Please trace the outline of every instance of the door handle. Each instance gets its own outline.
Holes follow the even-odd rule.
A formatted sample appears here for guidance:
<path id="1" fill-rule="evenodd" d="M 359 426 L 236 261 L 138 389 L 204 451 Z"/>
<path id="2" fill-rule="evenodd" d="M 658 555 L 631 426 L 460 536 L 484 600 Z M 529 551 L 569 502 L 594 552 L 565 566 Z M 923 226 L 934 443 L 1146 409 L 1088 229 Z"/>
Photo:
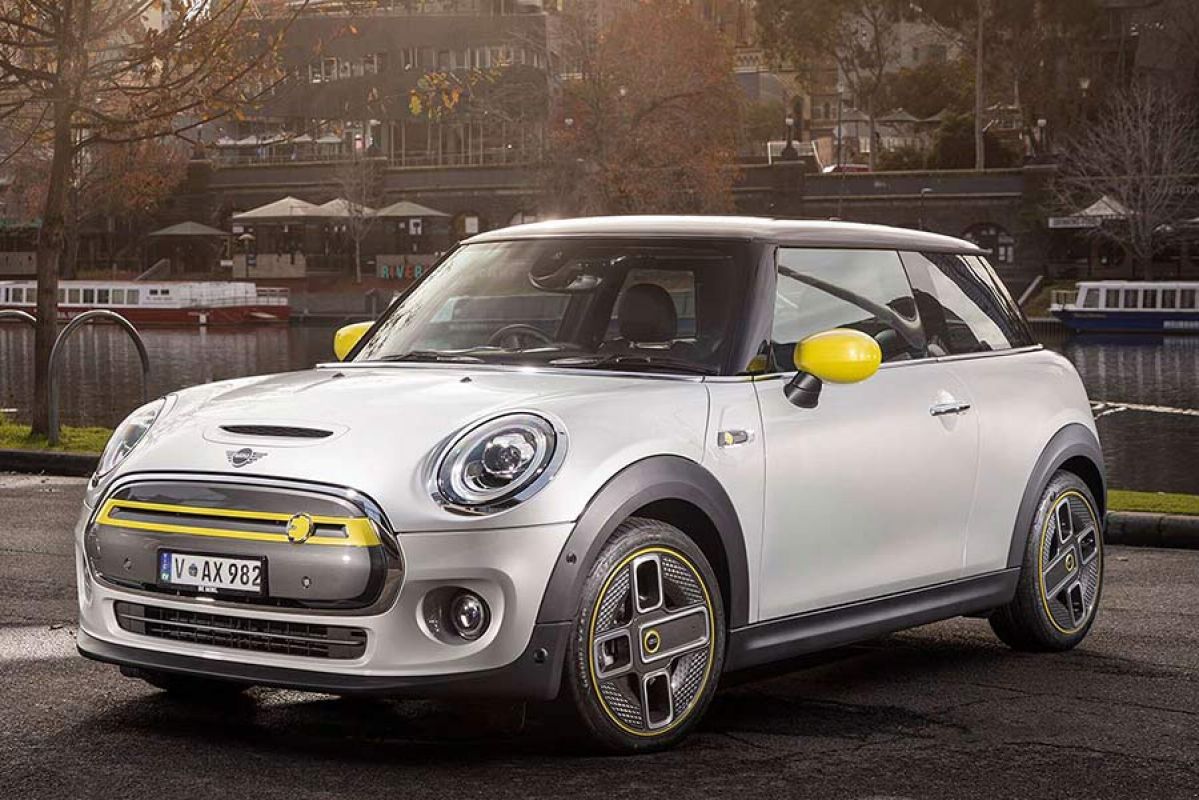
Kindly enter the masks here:
<path id="1" fill-rule="evenodd" d="M 930 408 L 930 414 L 935 417 L 953 414 L 963 414 L 971 408 L 971 404 L 967 403 L 954 401 L 934 404 Z"/>

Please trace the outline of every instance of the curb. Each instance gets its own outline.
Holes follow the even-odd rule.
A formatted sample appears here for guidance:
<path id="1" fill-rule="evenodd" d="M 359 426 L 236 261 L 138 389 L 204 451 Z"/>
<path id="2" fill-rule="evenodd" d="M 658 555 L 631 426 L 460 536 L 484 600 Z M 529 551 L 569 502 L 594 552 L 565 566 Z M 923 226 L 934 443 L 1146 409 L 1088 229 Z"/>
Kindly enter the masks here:
<path id="1" fill-rule="evenodd" d="M 1109 544 L 1182 549 L 1199 549 L 1199 516 L 1189 516 L 1139 512 L 1108 512 L 1106 519 L 1105 543 Z"/>
<path id="2" fill-rule="evenodd" d="M 23 450 L 0 450 L 0 471 L 24 473 L 41 473 L 64 476 L 89 477 L 95 470 L 99 460 L 99 455 L 81 453 Z"/>

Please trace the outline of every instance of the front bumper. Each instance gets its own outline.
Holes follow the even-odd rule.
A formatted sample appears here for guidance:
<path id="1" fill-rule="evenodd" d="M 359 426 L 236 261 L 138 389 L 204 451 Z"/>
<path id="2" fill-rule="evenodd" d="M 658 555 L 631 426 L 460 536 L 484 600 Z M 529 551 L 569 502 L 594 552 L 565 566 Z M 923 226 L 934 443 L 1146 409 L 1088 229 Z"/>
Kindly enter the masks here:
<path id="1" fill-rule="evenodd" d="M 77 648 L 81 655 L 95 660 L 140 670 L 148 670 L 264 686 L 343 695 L 375 695 L 409 697 L 476 697 L 550 700 L 557 695 L 572 622 L 536 624 L 529 643 L 519 658 L 507 666 L 479 671 L 417 676 L 328 673 L 296 668 L 213 660 L 203 657 L 156 651 L 105 642 L 93 637 L 81 629 L 77 637 Z"/>
<path id="2" fill-rule="evenodd" d="M 115 584 L 97 575 L 95 545 L 88 546 L 86 509 L 76 529 L 76 554 L 80 612 L 79 649 L 84 656 L 125 666 L 323 692 L 422 695 L 465 694 L 548 699 L 557 692 L 570 623 L 535 624 L 548 581 L 572 528 L 572 523 L 488 530 L 400 534 L 396 538 L 402 551 L 403 575 L 397 592 L 385 596 L 388 602 L 359 609 L 322 609 L 278 607 L 153 592 Z M 127 618 L 130 605 L 178 619 L 189 615 L 220 616 L 222 624 L 293 633 L 296 626 L 332 626 L 355 629 L 365 635 L 365 646 L 353 657 L 318 657 L 312 649 L 267 652 L 225 642 L 210 635 L 190 641 L 152 636 L 136 625 L 131 631 Z M 430 629 L 423 606 L 426 596 L 449 587 L 465 589 L 482 596 L 490 608 L 490 624 L 479 640 L 466 642 Z M 321 551 L 342 552 L 343 548 L 320 547 Z M 118 618 L 118 607 L 126 614 L 125 625 Z"/>

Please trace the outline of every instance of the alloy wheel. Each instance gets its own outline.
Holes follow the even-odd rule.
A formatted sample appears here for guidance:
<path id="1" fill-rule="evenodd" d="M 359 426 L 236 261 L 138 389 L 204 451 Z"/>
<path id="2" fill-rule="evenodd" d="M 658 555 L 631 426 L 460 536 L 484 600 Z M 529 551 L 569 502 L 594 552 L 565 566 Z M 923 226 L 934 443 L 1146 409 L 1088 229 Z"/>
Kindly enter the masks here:
<path id="1" fill-rule="evenodd" d="M 591 616 L 588 661 L 592 685 L 599 703 L 610 719 L 627 733 L 643 736 L 657 736 L 679 725 L 694 708 L 710 677 L 714 653 L 714 614 L 709 591 L 696 567 L 682 553 L 667 547 L 647 547 L 628 555 L 607 575 Z"/>
<path id="2" fill-rule="evenodd" d="M 1079 492 L 1069 491 L 1058 497 L 1045 522 L 1042 532 L 1040 554 L 1040 580 L 1041 598 L 1051 623 L 1062 634 L 1072 634 L 1083 628 L 1094 611 L 1099 592 L 1102 556 L 1099 524 L 1094 509 Z"/>

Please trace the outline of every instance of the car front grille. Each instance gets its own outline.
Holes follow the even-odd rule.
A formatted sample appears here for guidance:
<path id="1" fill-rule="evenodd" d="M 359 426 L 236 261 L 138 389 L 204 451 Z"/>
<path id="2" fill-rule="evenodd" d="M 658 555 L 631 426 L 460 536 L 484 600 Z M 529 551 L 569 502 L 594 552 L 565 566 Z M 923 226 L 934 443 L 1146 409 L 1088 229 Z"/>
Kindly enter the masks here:
<path id="1" fill-rule="evenodd" d="M 116 620 L 122 629 L 140 635 L 201 645 L 248 651 L 314 658 L 346 660 L 361 657 L 366 649 L 367 633 L 363 628 L 277 621 L 222 615 L 126 602 L 115 603 Z"/>

